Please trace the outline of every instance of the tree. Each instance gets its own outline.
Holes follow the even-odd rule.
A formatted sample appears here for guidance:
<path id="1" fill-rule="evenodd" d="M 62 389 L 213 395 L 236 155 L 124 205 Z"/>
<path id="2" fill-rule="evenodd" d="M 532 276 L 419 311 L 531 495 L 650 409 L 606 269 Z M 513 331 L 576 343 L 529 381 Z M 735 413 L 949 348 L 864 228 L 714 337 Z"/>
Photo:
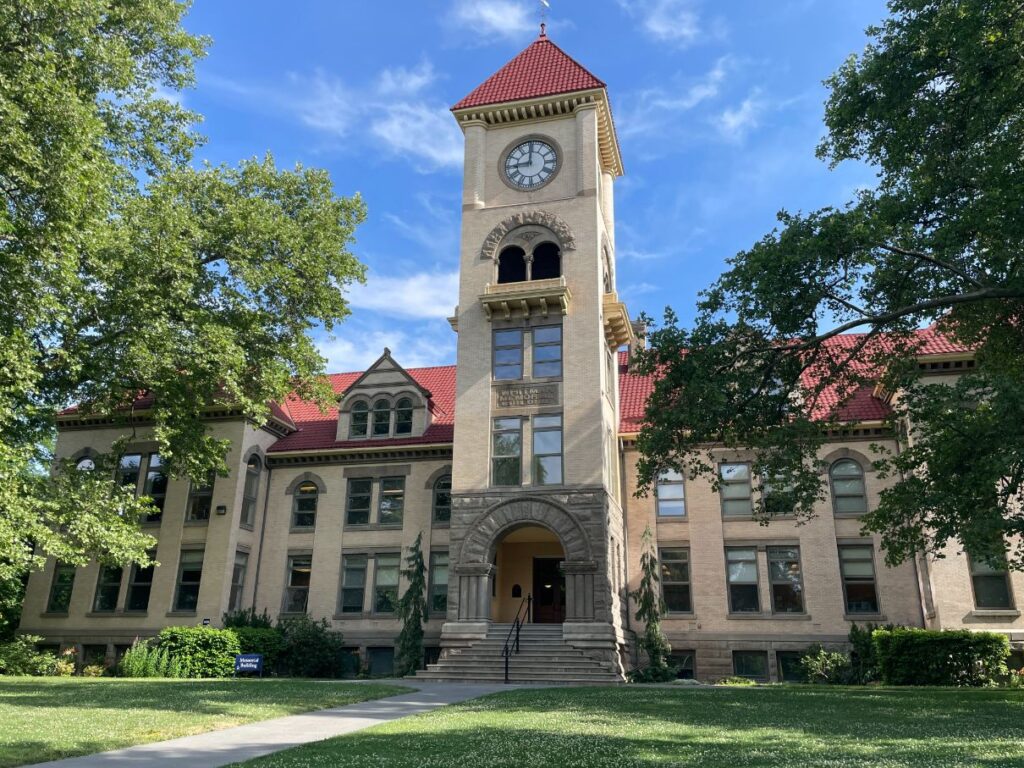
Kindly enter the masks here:
<path id="1" fill-rule="evenodd" d="M 160 0 L 141 3 L 122 0 L 0 0 L 0 281 L 6 291 L 0 310 L 0 580 L 15 578 L 52 555 L 69 562 L 148 562 L 145 552 L 153 541 L 137 524 L 150 505 L 110 482 L 120 446 L 96 460 L 96 472 L 78 472 L 54 462 L 51 444 L 59 411 L 78 402 L 81 413 L 105 415 L 131 435 L 140 425 L 151 429 L 172 474 L 201 480 L 211 470 L 225 471 L 226 444 L 211 437 L 202 416 L 214 402 L 229 404 L 250 421 L 263 422 L 271 402 L 294 390 L 325 405 L 331 390 L 322 376 L 324 362 L 306 332 L 317 326 L 330 330 L 349 312 L 342 288 L 365 274 L 348 247 L 366 211 L 359 197 L 336 197 L 327 173 L 308 168 L 278 169 L 269 155 L 233 166 L 192 166 L 198 116 L 161 94 L 191 86 L 195 59 L 203 55 L 208 41 L 188 34 L 180 25 L 188 3 Z M 144 413 L 134 405 L 140 393 L 148 395 Z"/>
<path id="2" fill-rule="evenodd" d="M 421 548 L 422 531 L 409 549 L 405 559 L 407 567 L 401 570 L 407 581 L 407 588 L 398 603 L 398 612 L 402 627 L 395 643 L 395 673 L 400 676 L 413 675 L 420 667 L 424 656 L 423 639 L 427 611 L 426 596 L 426 569 Z"/>
<path id="3" fill-rule="evenodd" d="M 864 520 L 865 529 L 880 533 L 890 565 L 924 552 L 938 557 L 951 538 L 978 559 L 1024 568 L 1024 539 L 1008 552 L 1007 540 L 1024 532 L 1024 429 L 1024 171 L 1020 149 L 1024 142 L 1024 7 L 1006 0 L 970 4 L 953 0 L 890 0 L 891 18 L 867 31 L 873 41 L 860 56 L 850 57 L 826 83 L 831 91 L 824 114 L 827 133 L 817 152 L 834 167 L 845 160 L 863 161 L 877 171 L 877 185 L 841 207 L 802 213 L 779 212 L 779 227 L 731 260 L 729 269 L 701 296 L 695 321 L 687 328 L 670 309 L 638 362 L 639 372 L 658 376 L 638 442 L 642 492 L 666 465 L 709 477 L 718 489 L 711 447 L 753 449 L 753 473 L 771 483 L 774 504 L 757 512 L 765 522 L 780 508 L 806 519 L 824 496 L 820 449 L 852 399 L 877 386 L 902 395 L 893 402 L 889 424 L 901 439 L 901 452 L 881 451 L 875 468 L 895 481 Z M 961 349 L 973 350 L 977 364 L 952 384 L 923 380 L 915 362 L 927 325 Z"/>
<path id="4" fill-rule="evenodd" d="M 646 654 L 648 661 L 647 667 L 639 670 L 636 677 L 644 682 L 656 682 L 674 679 L 675 669 L 668 664 L 668 657 L 671 652 L 671 647 L 661 630 L 661 616 L 666 611 L 660 588 L 659 566 L 652 533 L 648 525 L 641 538 L 643 550 L 640 561 L 641 580 L 638 589 L 629 594 L 637 604 L 635 619 L 644 623 L 644 632 L 638 643 L 639 650 Z"/>

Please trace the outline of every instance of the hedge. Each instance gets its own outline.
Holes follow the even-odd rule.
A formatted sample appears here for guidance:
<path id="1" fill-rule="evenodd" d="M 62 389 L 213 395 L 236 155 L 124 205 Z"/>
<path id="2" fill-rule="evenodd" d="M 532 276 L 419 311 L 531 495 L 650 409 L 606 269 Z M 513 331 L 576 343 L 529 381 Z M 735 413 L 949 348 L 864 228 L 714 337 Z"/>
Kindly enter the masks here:
<path id="1" fill-rule="evenodd" d="M 899 628 L 874 630 L 872 637 L 882 682 L 889 685 L 985 686 L 994 684 L 999 677 L 1006 674 L 1005 661 L 1010 653 L 1008 638 L 1001 634 L 960 630 L 937 631 L 920 629 Z"/>
<path id="2" fill-rule="evenodd" d="M 171 659 L 178 664 L 184 677 L 192 678 L 221 677 L 232 675 L 234 669 L 234 656 L 240 652 L 239 640 L 234 631 L 204 627 L 168 627 L 160 631 L 157 639 L 160 650 L 166 650 Z"/>
<path id="3" fill-rule="evenodd" d="M 242 654 L 262 654 L 265 674 L 277 671 L 278 662 L 286 647 L 283 634 L 280 630 L 273 628 L 249 627 L 236 627 L 229 630 L 237 634 Z"/>

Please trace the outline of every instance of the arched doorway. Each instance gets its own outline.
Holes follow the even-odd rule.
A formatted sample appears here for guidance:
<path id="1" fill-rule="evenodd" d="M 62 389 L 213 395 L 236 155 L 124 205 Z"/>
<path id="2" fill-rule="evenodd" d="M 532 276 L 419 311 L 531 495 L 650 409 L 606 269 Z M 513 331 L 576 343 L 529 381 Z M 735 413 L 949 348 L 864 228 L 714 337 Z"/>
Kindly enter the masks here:
<path id="1" fill-rule="evenodd" d="M 557 535 L 546 527 L 535 525 L 525 525 L 509 531 L 495 544 L 495 568 L 491 612 L 492 620 L 502 623 L 513 621 L 526 598 L 532 596 L 532 622 L 537 623 L 563 623 L 566 615 L 566 589 L 564 569 L 565 551 Z"/>

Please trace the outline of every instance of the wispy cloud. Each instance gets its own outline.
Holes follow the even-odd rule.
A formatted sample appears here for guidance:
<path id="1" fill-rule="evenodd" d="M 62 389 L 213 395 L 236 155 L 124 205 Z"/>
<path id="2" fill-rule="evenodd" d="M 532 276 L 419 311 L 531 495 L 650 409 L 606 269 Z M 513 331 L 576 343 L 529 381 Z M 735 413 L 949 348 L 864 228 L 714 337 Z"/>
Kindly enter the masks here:
<path id="1" fill-rule="evenodd" d="M 429 318 L 442 319 L 450 316 L 457 302 L 458 286 L 458 272 L 422 272 L 400 277 L 379 275 L 370 272 L 365 285 L 353 285 L 348 292 L 348 300 L 353 307 L 405 318 Z"/>
<path id="2" fill-rule="evenodd" d="M 618 0 L 620 6 L 630 15 L 639 19 L 641 27 L 646 34 L 656 40 L 682 46 L 690 45 L 700 37 L 703 31 L 697 0 Z"/>
<path id="3" fill-rule="evenodd" d="M 718 96 L 730 70 L 733 66 L 733 60 L 727 56 L 718 59 L 709 71 L 699 78 L 682 81 L 670 91 L 660 87 L 641 91 L 634 99 L 626 101 L 626 107 L 618 121 L 620 135 L 627 137 L 654 132 L 662 129 L 665 123 L 676 118 L 679 113 L 686 112 Z"/>
<path id="4" fill-rule="evenodd" d="M 424 60 L 414 67 L 408 68 L 399 66 L 383 70 L 378 77 L 376 87 L 377 92 L 382 95 L 415 95 L 433 83 L 437 78 L 434 68 L 430 61 Z"/>
<path id="5" fill-rule="evenodd" d="M 329 372 L 342 372 L 363 371 L 381 355 L 385 347 L 390 349 L 395 360 L 405 367 L 410 368 L 442 364 L 450 360 L 454 345 L 451 339 L 453 335 L 447 325 L 425 328 L 420 326 L 415 334 L 398 329 L 353 328 L 346 324 L 344 335 L 324 334 L 315 340 L 319 351 L 327 360 L 326 367 Z"/>
<path id="6" fill-rule="evenodd" d="M 761 117 L 765 110 L 765 103 L 760 97 L 758 91 L 754 91 L 736 107 L 727 109 L 717 116 L 715 123 L 720 134 L 726 139 L 732 141 L 740 141 L 754 128 L 758 126 Z"/>
<path id="7" fill-rule="evenodd" d="M 441 167 L 460 167 L 463 161 L 463 147 L 461 134 L 448 109 L 443 106 L 431 106 L 425 103 L 399 103 L 387 107 L 385 116 L 371 123 L 371 132 L 394 153 L 415 159 L 418 170 L 429 171 Z"/>
<path id="8" fill-rule="evenodd" d="M 336 78 L 332 78 L 317 70 L 309 80 L 293 76 L 294 83 L 306 89 L 306 93 L 299 96 L 299 116 L 306 125 L 339 137 L 346 136 L 360 110 L 359 100 Z"/>
<path id="9" fill-rule="evenodd" d="M 468 29 L 476 35 L 484 37 L 500 37 L 515 40 L 521 38 L 535 27 L 532 7 L 519 0 L 458 0 L 452 9 L 450 18 L 455 25 Z"/>

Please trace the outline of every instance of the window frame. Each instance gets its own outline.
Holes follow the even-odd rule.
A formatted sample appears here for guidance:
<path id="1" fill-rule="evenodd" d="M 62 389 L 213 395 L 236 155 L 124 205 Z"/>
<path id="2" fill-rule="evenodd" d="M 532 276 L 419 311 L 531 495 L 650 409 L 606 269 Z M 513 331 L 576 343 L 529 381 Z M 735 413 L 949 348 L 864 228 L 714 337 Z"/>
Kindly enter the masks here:
<path id="1" fill-rule="evenodd" d="M 661 469 L 656 477 L 655 490 L 655 505 L 657 518 L 676 519 L 687 519 L 685 478 L 682 472 L 669 467 Z M 681 502 L 683 511 L 676 513 L 662 512 L 662 501 L 670 502 Z M 663 499 L 661 490 L 663 486 L 669 488 L 680 487 L 681 497 L 676 499 L 670 497 Z M 674 473 L 679 479 L 663 479 L 670 473 Z"/>
<path id="2" fill-rule="evenodd" d="M 109 614 L 117 612 L 120 598 L 120 592 L 124 574 L 124 567 L 115 565 L 100 564 L 98 571 L 92 606 L 92 613 L 102 613 Z M 113 604 L 109 607 L 100 607 L 100 597 L 107 595 L 113 590 Z M 116 571 L 116 580 L 109 575 Z"/>
<path id="3" fill-rule="evenodd" d="M 666 615 L 694 615 L 693 596 L 693 578 L 689 547 L 666 546 L 658 549 L 660 572 L 661 594 L 665 607 Z M 666 595 L 666 587 L 685 586 L 688 609 L 674 609 L 669 605 L 669 601 Z M 686 565 L 686 580 L 668 579 L 665 567 L 666 563 L 681 563 Z M 678 554 L 669 558 L 665 553 L 682 553 L 681 558 Z"/>
<path id="4" fill-rule="evenodd" d="M 367 579 L 370 556 L 362 553 L 353 553 L 347 554 L 343 553 L 341 569 L 341 586 L 339 590 L 339 600 L 338 611 L 339 615 L 364 615 L 366 606 L 366 590 L 368 583 Z M 347 609 L 345 600 L 346 593 L 354 593 L 357 589 L 360 593 L 359 605 L 357 610 Z M 349 572 L 361 572 L 361 583 L 357 585 L 348 584 L 346 578 Z"/>
<path id="5" fill-rule="evenodd" d="M 205 551 L 201 549 L 184 549 L 180 551 L 175 585 L 173 606 L 172 611 L 176 613 L 189 613 L 193 614 L 197 612 L 202 581 L 203 567 L 205 563 Z M 195 604 L 192 608 L 182 606 L 183 587 L 189 587 L 189 594 L 193 585 L 195 589 Z M 198 561 L 198 569 L 189 569 L 198 571 L 198 578 L 193 582 L 185 582 L 183 578 L 186 564 L 194 565 Z M 187 564 L 186 556 L 190 557 Z M 197 561 L 195 555 L 199 556 Z"/>
<path id="6" fill-rule="evenodd" d="M 138 494 L 139 485 L 144 473 L 142 469 L 143 456 L 142 453 L 126 453 L 121 455 L 116 471 L 116 483 L 122 487 L 131 487 L 136 496 Z M 137 459 L 137 463 L 133 469 L 130 465 L 126 470 L 125 462 L 133 458 Z M 126 481 L 134 474 L 134 481 L 130 483 Z"/>
<path id="7" fill-rule="evenodd" d="M 359 399 L 353 402 L 349 410 L 349 439 L 356 439 L 360 438 L 365 439 L 369 437 L 370 433 L 370 423 L 371 405 L 366 399 Z M 357 423 L 356 414 L 360 414 L 362 425 L 362 432 L 357 432 L 356 427 Z"/>
<path id="8" fill-rule="evenodd" d="M 210 470 L 207 478 L 208 484 L 199 486 L 193 481 L 189 480 L 189 491 L 186 506 L 185 522 L 196 523 L 208 523 L 213 511 L 213 497 L 216 480 L 216 470 Z M 205 517 L 195 515 L 197 506 L 205 506 Z"/>
<path id="9" fill-rule="evenodd" d="M 503 381 L 519 381 L 523 379 L 525 359 L 525 331 L 521 328 L 511 328 L 507 329 L 492 329 L 492 381 L 498 382 Z M 508 350 L 518 350 L 518 362 L 498 362 L 498 352 Z M 517 344 L 499 344 L 499 337 L 503 334 L 518 334 L 518 340 Z M 517 376 L 499 376 L 499 368 L 517 369 Z"/>
<path id="10" fill-rule="evenodd" d="M 753 498 L 753 480 L 750 462 L 740 461 L 722 461 L 718 465 L 719 496 L 720 500 L 722 517 L 730 519 L 742 519 L 752 517 L 754 509 Z M 742 481 L 728 480 L 723 477 L 724 467 L 741 466 L 746 468 L 746 479 Z M 727 501 L 739 501 L 745 498 L 747 503 L 746 510 L 740 513 L 727 512 Z M 727 498 L 722 489 L 729 487 L 736 487 L 746 485 L 747 495 Z"/>
<path id="11" fill-rule="evenodd" d="M 346 490 L 345 526 L 358 526 L 369 525 L 371 516 L 373 493 L 373 482 L 372 478 L 348 478 Z M 354 498 L 365 499 L 365 521 L 360 521 L 356 522 L 351 519 L 352 514 L 355 509 L 352 504 Z M 354 493 L 353 490 L 356 485 L 365 483 L 367 489 L 365 493 Z"/>
<path id="12" fill-rule="evenodd" d="M 770 665 L 767 650 L 735 649 L 732 652 L 732 667 L 733 675 L 737 677 L 741 677 L 759 682 L 767 682 L 770 678 Z M 764 665 L 764 672 L 763 676 L 757 675 L 744 674 L 738 670 L 737 663 L 737 658 L 744 655 L 751 657 L 756 655 L 763 659 Z"/>
<path id="13" fill-rule="evenodd" d="M 144 523 L 161 524 L 169 488 L 170 478 L 165 469 L 166 465 L 160 456 L 159 452 L 149 452 L 147 458 L 143 494 L 151 498 L 154 506 L 160 511 L 155 514 L 147 514 Z M 153 493 L 153 483 L 158 478 L 163 478 L 164 484 L 164 491 L 157 493 Z M 154 470 L 154 461 L 157 468 Z"/>
<path id="14" fill-rule="evenodd" d="M 320 490 L 317 484 L 310 480 L 306 480 L 295 487 L 293 494 L 290 528 L 294 531 L 313 531 L 316 527 Z M 299 503 L 313 499 L 313 510 L 299 510 Z M 312 524 L 299 524 L 299 515 L 309 515 L 312 514 Z"/>
<path id="15" fill-rule="evenodd" d="M 491 487 L 521 487 L 523 482 L 523 416 L 508 416 L 491 418 Z M 506 462 L 515 461 L 518 467 L 517 480 L 513 483 L 497 483 L 497 462 Z M 518 453 L 497 455 L 496 450 L 496 441 L 499 435 L 513 435 L 518 436 Z M 518 425 L 514 428 L 508 426 L 498 426 L 502 422 L 514 422 Z"/>
<path id="16" fill-rule="evenodd" d="M 968 573 L 971 584 L 972 600 L 975 610 L 982 611 L 1016 611 L 1016 603 L 1012 583 L 1008 569 L 1000 571 L 996 570 L 983 561 L 979 561 L 967 554 L 968 568 Z M 998 606 L 986 605 L 981 605 L 978 600 L 978 592 L 976 578 L 981 577 L 990 577 L 996 575 L 1001 575 L 1007 599 L 1007 604 Z M 989 570 L 979 572 L 975 570 L 979 565 Z"/>
<path id="17" fill-rule="evenodd" d="M 152 590 L 155 574 L 155 564 L 140 568 L 139 563 L 133 563 L 128 575 L 128 583 L 125 596 L 124 613 L 143 614 L 147 612 L 152 595 Z M 140 608 L 133 607 L 133 596 L 137 589 L 146 589 L 145 606 Z M 140 580 L 140 575 L 144 572 L 148 572 L 148 580 Z M 155 557 L 156 552 L 151 550 L 148 554 L 151 559 Z"/>
<path id="18" fill-rule="evenodd" d="M 535 326 L 531 330 L 531 379 L 562 379 L 563 373 L 564 349 L 563 351 L 564 330 L 561 324 Z M 550 360 L 538 360 L 537 350 L 544 348 L 558 348 L 558 358 Z M 537 341 L 538 332 L 552 331 L 557 329 L 558 337 L 557 341 Z M 548 365 L 556 363 L 559 370 L 555 373 L 538 374 L 538 365 Z"/>
<path id="19" fill-rule="evenodd" d="M 282 596 L 281 613 L 295 615 L 308 613 L 308 600 L 310 591 L 312 571 L 312 553 L 289 553 L 286 563 L 285 584 Z M 297 573 L 306 573 L 307 584 L 294 584 L 293 582 Z M 301 610 L 297 610 L 292 598 L 301 594 Z M 308 570 L 302 571 L 302 565 L 308 566 Z"/>
<path id="20" fill-rule="evenodd" d="M 839 552 L 840 576 L 843 588 L 844 602 L 844 614 L 849 615 L 865 615 L 870 616 L 880 614 L 881 610 L 880 592 L 878 585 L 878 575 L 874 560 L 874 543 L 864 543 L 862 544 L 839 544 L 838 548 Z M 875 610 L 851 610 L 848 594 L 848 584 L 851 580 L 855 583 L 867 583 L 864 577 L 848 577 L 843 568 L 847 562 L 870 562 L 872 573 L 870 581 L 874 594 Z M 842 552 L 856 549 L 865 550 L 869 553 L 868 557 L 852 558 L 844 558 Z"/>
<path id="21" fill-rule="evenodd" d="M 232 570 L 230 579 L 228 611 L 233 611 L 240 610 L 244 594 L 245 582 L 248 572 L 249 559 L 250 553 L 243 550 L 237 549 L 235 555 L 232 565 Z M 240 564 L 239 559 L 244 557 L 244 562 Z M 239 571 L 241 571 L 241 578 L 239 579 Z"/>
<path id="22" fill-rule="evenodd" d="M 432 521 L 436 524 L 450 524 L 451 516 L 451 498 L 452 474 L 446 474 L 436 479 L 432 487 Z M 438 497 L 442 494 L 446 494 L 448 498 L 447 504 L 439 504 Z M 438 515 L 438 510 L 447 508 L 447 515 L 443 518 Z M 447 488 L 440 487 L 445 483 L 447 484 Z"/>
<path id="23" fill-rule="evenodd" d="M 531 443 L 532 485 L 539 486 L 560 486 L 565 485 L 564 438 L 564 419 L 562 413 L 536 414 L 531 417 Z M 541 480 L 541 459 L 549 459 L 557 456 L 559 469 L 558 482 L 545 482 Z M 553 433 L 558 432 L 558 440 L 559 444 L 557 453 L 539 452 L 537 442 L 538 436 Z M 558 419 L 557 425 L 551 424 L 544 426 L 538 426 L 538 422 L 545 420 Z"/>
<path id="24" fill-rule="evenodd" d="M 450 582 L 450 573 L 451 563 L 449 551 L 431 551 L 429 557 L 427 608 L 427 615 L 447 616 L 448 587 Z M 438 584 L 436 578 L 436 569 L 442 564 L 438 562 L 442 557 L 444 561 L 443 566 L 445 573 L 444 585 Z M 443 598 L 443 608 L 435 608 L 435 601 L 439 598 Z M 437 589 L 443 586 L 443 592 Z"/>
<path id="25" fill-rule="evenodd" d="M 395 404 L 394 431 L 394 436 L 407 436 L 411 435 L 413 431 L 414 413 L 414 404 L 412 398 L 406 396 L 398 399 Z M 406 411 L 408 415 L 407 419 L 402 416 Z M 400 427 L 407 424 L 408 426 L 404 430 Z"/>
<path id="26" fill-rule="evenodd" d="M 46 605 L 46 614 L 69 614 L 77 573 L 77 567 L 72 564 L 55 562 Z M 62 592 L 66 587 L 67 597 L 62 601 L 63 607 L 54 608 L 54 600 L 59 586 Z M 59 576 L 71 573 L 67 584 L 59 583 Z"/>
<path id="27" fill-rule="evenodd" d="M 372 599 L 372 613 L 378 615 L 385 615 L 392 616 L 397 614 L 401 573 L 401 552 L 394 553 L 388 552 L 386 553 L 375 553 L 374 558 L 374 569 Z M 381 585 L 381 573 L 394 571 L 395 581 L 394 585 Z M 392 606 L 390 610 L 380 608 L 382 596 L 393 591 L 393 595 L 391 599 Z M 384 559 L 388 562 L 386 568 L 381 566 Z"/>
<path id="28" fill-rule="evenodd" d="M 405 476 L 387 476 L 379 478 L 379 486 L 377 512 L 377 525 L 400 528 L 404 525 L 405 491 Z M 388 516 L 396 519 L 385 520 L 385 502 L 397 499 L 397 515 L 394 510 L 388 510 Z M 388 488 L 389 483 L 397 487 Z"/>
<path id="29" fill-rule="evenodd" d="M 780 615 L 796 615 L 805 614 L 807 610 L 803 578 L 802 559 L 799 545 L 768 545 L 766 549 L 770 594 L 772 613 Z M 773 557 L 773 553 L 778 553 L 783 551 L 794 551 L 798 574 L 798 578 L 795 583 L 791 580 L 776 580 L 772 570 L 772 562 L 792 562 L 794 558 Z M 780 610 L 776 596 L 776 585 L 793 587 L 796 595 L 799 600 L 800 606 L 798 610 Z"/>
<path id="30" fill-rule="evenodd" d="M 837 517 L 860 517 L 868 512 L 866 473 L 863 466 L 853 458 L 845 457 L 836 460 L 830 464 L 828 472 L 829 478 L 829 486 L 833 515 Z M 836 468 L 844 464 L 848 464 L 854 466 L 859 474 L 854 479 L 854 475 L 838 476 L 840 480 L 858 479 L 860 484 L 860 493 L 836 493 Z M 861 498 L 863 505 L 863 509 L 858 511 L 839 510 L 839 499 L 854 499 Z"/>
<path id="31" fill-rule="evenodd" d="M 762 613 L 760 595 L 760 574 L 757 554 L 758 550 L 755 546 L 744 546 L 726 545 L 725 550 L 726 572 L 728 596 L 728 607 L 730 615 L 753 615 Z M 736 610 L 733 593 L 733 586 L 743 586 L 748 587 L 753 586 L 756 599 L 756 607 L 752 610 Z M 752 562 L 754 571 L 754 581 L 733 581 L 729 567 L 731 562 Z M 752 552 L 752 559 L 745 558 L 741 560 L 730 560 L 729 556 L 730 552 L 742 552 Z"/>
<path id="32" fill-rule="evenodd" d="M 383 397 L 379 397 L 371 404 L 370 419 L 370 438 L 375 439 L 381 439 L 390 437 L 392 433 L 393 409 L 392 404 L 389 399 Z M 378 424 L 383 424 L 384 430 L 378 431 Z"/>
<path id="33" fill-rule="evenodd" d="M 240 514 L 240 525 L 251 527 L 255 525 L 256 512 L 258 504 L 259 488 L 261 482 L 263 463 L 259 456 L 254 454 L 247 461 L 243 486 L 242 508 Z"/>

